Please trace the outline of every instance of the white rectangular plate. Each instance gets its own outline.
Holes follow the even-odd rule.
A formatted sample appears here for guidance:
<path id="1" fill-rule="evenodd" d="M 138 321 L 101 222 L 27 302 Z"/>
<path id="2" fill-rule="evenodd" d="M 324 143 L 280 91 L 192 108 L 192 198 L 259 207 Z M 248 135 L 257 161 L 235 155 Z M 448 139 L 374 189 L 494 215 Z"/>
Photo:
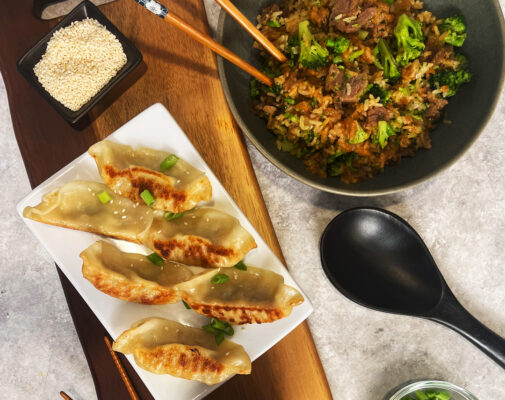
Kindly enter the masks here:
<path id="1" fill-rule="evenodd" d="M 97 235 L 48 225 L 22 218 L 88 304 L 111 336 L 115 338 L 137 321 L 144 318 L 155 316 L 164 317 L 191 326 L 200 327 L 207 323 L 207 318 L 185 308 L 182 303 L 159 306 L 135 304 L 119 300 L 108 296 L 95 289 L 81 274 L 82 263 L 79 254 L 90 245 L 101 238 Z M 142 146 L 175 153 L 197 168 L 205 172 L 210 180 L 213 190 L 213 201 L 207 204 L 232 215 L 238 219 L 243 227 L 252 234 L 258 246 L 246 256 L 246 264 L 272 270 L 282 275 L 286 283 L 301 291 L 280 261 L 273 253 L 228 194 L 172 117 L 161 104 L 155 104 L 147 109 L 113 133 L 106 139 L 136 147 Z M 313 309 L 305 294 L 305 300 L 301 305 L 294 308 L 290 316 L 274 323 L 236 327 L 232 340 L 242 345 L 253 361 L 263 354 L 309 316 Z M 131 355 L 127 357 L 152 394 L 157 400 L 170 399 L 201 399 L 220 385 L 211 386 L 166 375 L 155 375 L 137 367 Z M 81 179 L 102 182 L 95 163 L 89 154 L 85 153 L 45 181 L 24 198 L 16 207 L 20 216 L 26 206 L 34 206 L 40 202 L 43 195 L 70 181 Z M 125 251 L 146 253 L 145 249 L 137 245 L 120 241 L 114 242 Z"/>

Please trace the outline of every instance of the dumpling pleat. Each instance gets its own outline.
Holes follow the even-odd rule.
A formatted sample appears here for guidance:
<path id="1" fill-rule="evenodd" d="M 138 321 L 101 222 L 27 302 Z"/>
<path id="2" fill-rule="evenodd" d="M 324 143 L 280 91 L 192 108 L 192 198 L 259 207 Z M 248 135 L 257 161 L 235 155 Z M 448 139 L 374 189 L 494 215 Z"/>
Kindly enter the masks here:
<path id="1" fill-rule="evenodd" d="M 204 173 L 196 169 L 184 160 L 179 158 L 175 165 L 166 170 L 161 170 L 160 165 L 171 153 L 145 148 L 134 149 L 130 146 L 105 140 L 92 145 L 88 151 L 95 161 L 101 176 L 105 183 L 116 193 L 129 198 L 137 203 L 142 201 L 140 194 L 145 190 L 149 190 L 156 200 L 153 206 L 158 209 L 178 213 L 194 208 L 200 201 L 210 201 L 212 197 L 212 188 L 209 180 Z"/>
<path id="2" fill-rule="evenodd" d="M 99 290 L 111 296 L 122 300 L 146 304 L 166 304 L 184 300 L 195 312 L 235 324 L 268 323 L 289 316 L 293 307 L 303 302 L 303 296 L 294 288 L 285 284 L 282 276 L 271 271 L 248 266 L 246 271 L 230 268 L 223 268 L 215 270 L 208 270 L 196 275 L 182 265 L 166 261 L 162 266 L 154 265 L 144 255 L 122 252 L 111 244 L 101 241 L 93 244 L 81 253 L 83 264 L 83 276 L 87 279 Z M 212 284 L 211 279 L 216 274 L 226 275 L 229 279 L 221 284 Z"/>
<path id="3" fill-rule="evenodd" d="M 254 239 L 240 224 L 238 220 L 229 214 L 210 208 L 199 208 L 188 211 L 178 218 L 169 221 L 165 219 L 162 211 L 154 210 L 140 202 L 135 202 L 111 192 L 105 184 L 87 181 L 73 181 L 44 196 L 41 203 L 34 207 L 26 207 L 23 213 L 24 217 L 45 223 L 109 236 L 142 244 L 156 252 L 165 259 L 190 265 L 206 267 L 230 267 L 242 260 L 247 253 L 256 246 Z M 101 192 L 107 192 L 111 199 L 104 204 L 98 199 Z"/>
<path id="4" fill-rule="evenodd" d="M 149 318 L 138 322 L 130 329 L 122 333 L 113 344 L 113 350 L 128 354 L 133 354 L 135 361 L 141 368 L 156 374 L 168 374 L 177 377 L 199 381 L 211 385 L 221 382 L 235 374 L 249 374 L 251 370 L 251 361 L 243 347 L 227 339 L 219 345 L 216 344 L 214 336 L 198 328 L 189 327 L 176 322 L 160 318 Z"/>

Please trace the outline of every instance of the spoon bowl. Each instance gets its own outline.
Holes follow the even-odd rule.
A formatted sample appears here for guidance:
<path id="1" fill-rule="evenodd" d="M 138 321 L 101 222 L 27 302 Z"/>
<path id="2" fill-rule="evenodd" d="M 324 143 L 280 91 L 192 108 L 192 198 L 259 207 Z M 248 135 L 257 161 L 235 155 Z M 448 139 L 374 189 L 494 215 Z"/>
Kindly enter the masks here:
<path id="1" fill-rule="evenodd" d="M 366 307 L 381 311 L 426 318 L 442 324 L 461 334 L 477 346 L 505 369 L 505 340 L 484 326 L 466 311 L 451 292 L 424 242 L 414 229 L 405 221 L 396 215 L 387 211 L 375 208 L 355 208 L 343 212 L 333 219 L 322 234 L 320 245 L 322 266 L 329 279 L 336 288 L 351 300 Z"/>
<path id="2" fill-rule="evenodd" d="M 321 255 L 324 261 L 323 268 L 333 284 L 348 297 L 365 306 L 382 311 L 413 315 L 420 315 L 434 308 L 441 299 L 444 281 L 430 254 L 418 234 L 404 221 L 392 214 L 379 210 L 362 208 L 350 210 L 341 214 L 334 219 L 325 231 L 321 240 Z"/>

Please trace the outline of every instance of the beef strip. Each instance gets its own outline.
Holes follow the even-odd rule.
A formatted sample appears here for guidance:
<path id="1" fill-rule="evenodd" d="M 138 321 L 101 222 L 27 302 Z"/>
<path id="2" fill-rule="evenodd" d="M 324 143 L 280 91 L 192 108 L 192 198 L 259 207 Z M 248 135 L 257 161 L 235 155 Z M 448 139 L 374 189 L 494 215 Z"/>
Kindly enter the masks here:
<path id="1" fill-rule="evenodd" d="M 379 9 L 376 7 L 370 7 L 365 9 L 359 13 L 359 8 L 356 8 L 354 12 L 345 14 L 343 13 L 338 13 L 334 15 L 330 16 L 330 25 L 334 25 L 339 31 L 346 33 L 352 33 L 357 31 L 363 28 L 369 29 L 375 27 L 375 17 L 379 14 Z M 348 22 L 344 22 L 346 21 L 342 20 L 349 16 L 356 15 L 358 13 L 356 19 Z M 340 14 L 343 16 L 337 22 L 334 18 Z"/>
<path id="2" fill-rule="evenodd" d="M 360 96 L 367 87 L 368 83 L 367 75 L 365 73 L 361 73 L 348 79 L 347 79 L 342 88 L 337 94 L 340 98 L 343 103 L 353 103 L 359 101 Z"/>
<path id="3" fill-rule="evenodd" d="M 342 15 L 342 19 L 352 15 L 356 14 L 359 10 L 359 4 L 360 0 L 334 0 L 330 16 L 330 21 L 334 21 L 337 16 Z"/>
<path id="4" fill-rule="evenodd" d="M 368 84 L 367 75 L 365 72 L 352 77 L 346 77 L 344 72 L 336 65 L 332 64 L 329 69 L 325 84 L 325 90 L 328 92 L 333 92 L 339 99 L 343 103 L 350 103 L 357 102 Z"/>
<path id="5" fill-rule="evenodd" d="M 448 101 L 444 99 L 435 99 L 426 110 L 424 114 L 424 117 L 432 120 L 437 120 L 439 117 L 440 119 L 441 111 L 448 103 Z"/>
<path id="6" fill-rule="evenodd" d="M 367 124 L 372 126 L 376 125 L 378 121 L 388 121 L 394 116 L 393 111 L 390 110 L 385 107 L 373 107 L 368 109 L 367 114 Z"/>
<path id="7" fill-rule="evenodd" d="M 366 9 L 357 17 L 356 23 L 360 25 L 363 28 L 372 28 L 374 25 L 373 21 L 374 17 L 378 14 L 379 10 L 379 9 L 375 7 L 371 7 Z"/>
<path id="8" fill-rule="evenodd" d="M 325 84 L 325 90 L 328 92 L 338 92 L 343 86 L 345 78 L 344 72 L 338 68 L 337 64 L 332 64 L 329 68 Z"/>

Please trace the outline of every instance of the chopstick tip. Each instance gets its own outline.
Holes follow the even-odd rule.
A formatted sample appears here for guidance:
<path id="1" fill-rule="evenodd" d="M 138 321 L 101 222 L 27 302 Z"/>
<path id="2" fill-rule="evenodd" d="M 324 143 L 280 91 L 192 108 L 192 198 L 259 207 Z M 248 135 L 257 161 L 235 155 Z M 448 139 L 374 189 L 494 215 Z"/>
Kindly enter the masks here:
<path id="1" fill-rule="evenodd" d="M 72 400 L 70 396 L 67 395 L 64 391 L 60 391 L 59 393 L 63 399 L 68 400 Z"/>

